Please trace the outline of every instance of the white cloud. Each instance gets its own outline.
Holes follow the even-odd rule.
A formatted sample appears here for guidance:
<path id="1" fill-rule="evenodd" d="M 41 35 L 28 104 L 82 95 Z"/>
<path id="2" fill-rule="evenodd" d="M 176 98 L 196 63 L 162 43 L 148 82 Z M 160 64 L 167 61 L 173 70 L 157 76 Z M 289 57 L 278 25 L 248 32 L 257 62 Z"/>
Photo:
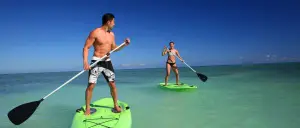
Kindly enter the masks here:
<path id="1" fill-rule="evenodd" d="M 145 66 L 147 64 L 121 64 L 122 67 L 134 67 L 141 66 Z"/>
<path id="2" fill-rule="evenodd" d="M 131 64 L 121 64 L 121 66 L 126 67 L 127 66 L 131 66 Z"/>

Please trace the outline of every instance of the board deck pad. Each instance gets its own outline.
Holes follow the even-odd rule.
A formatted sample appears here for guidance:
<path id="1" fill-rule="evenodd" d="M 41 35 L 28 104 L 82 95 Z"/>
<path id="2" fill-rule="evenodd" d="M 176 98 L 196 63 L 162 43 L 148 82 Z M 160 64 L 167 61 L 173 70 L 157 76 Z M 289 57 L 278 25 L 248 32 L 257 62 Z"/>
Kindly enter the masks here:
<path id="1" fill-rule="evenodd" d="M 85 105 L 83 106 L 79 109 L 77 109 L 75 115 L 74 115 L 72 124 L 71 128 L 131 128 L 132 119 L 131 118 L 131 113 L 129 105 L 126 103 L 121 101 L 117 101 L 122 110 L 122 112 L 118 113 L 113 112 L 113 99 L 111 98 L 103 98 L 92 103 L 90 111 L 91 111 L 91 114 L 87 116 L 85 114 L 84 116 L 85 109 Z"/>

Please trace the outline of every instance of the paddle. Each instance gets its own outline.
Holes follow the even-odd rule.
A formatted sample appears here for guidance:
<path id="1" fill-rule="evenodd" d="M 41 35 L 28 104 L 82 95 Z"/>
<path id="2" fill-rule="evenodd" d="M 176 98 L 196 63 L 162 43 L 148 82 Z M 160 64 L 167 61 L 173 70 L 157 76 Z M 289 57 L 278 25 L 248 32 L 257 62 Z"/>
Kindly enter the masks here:
<path id="1" fill-rule="evenodd" d="M 22 123 L 28 119 L 35 111 L 42 101 L 44 100 L 58 90 L 70 82 L 77 77 L 82 74 L 85 70 L 83 70 L 77 74 L 73 77 L 60 86 L 50 93 L 41 99 L 36 101 L 30 102 L 20 105 L 9 111 L 8 116 L 9 119 L 13 124 L 18 125 Z M 91 67 L 95 66 L 98 62 L 108 56 L 106 55 L 104 56 L 91 65 L 89 66 Z M 109 54 L 113 52 L 119 48 L 120 47 L 126 44 L 125 43 L 125 42 L 113 50 L 109 52 Z"/>
<path id="2" fill-rule="evenodd" d="M 193 69 L 193 73 L 194 72 L 197 74 L 198 78 L 202 80 L 204 82 L 206 82 L 208 78 L 206 78 L 208 77 L 203 74 L 197 72 L 186 63 L 185 62 L 184 60 L 183 63 L 187 65 L 192 71 Z"/>
<path id="3" fill-rule="evenodd" d="M 208 77 L 203 74 L 197 72 L 184 61 L 183 62 L 184 64 L 188 66 L 191 70 L 197 74 L 198 78 L 204 82 L 206 82 L 208 78 L 206 78 Z M 175 56 L 179 59 L 180 59 L 176 54 Z"/>

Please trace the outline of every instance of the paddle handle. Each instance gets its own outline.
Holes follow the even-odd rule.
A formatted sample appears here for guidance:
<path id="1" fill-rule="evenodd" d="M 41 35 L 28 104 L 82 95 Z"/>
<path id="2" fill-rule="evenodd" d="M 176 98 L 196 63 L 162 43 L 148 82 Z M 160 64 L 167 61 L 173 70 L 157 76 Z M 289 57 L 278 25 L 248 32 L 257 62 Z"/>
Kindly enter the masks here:
<path id="1" fill-rule="evenodd" d="M 61 88 L 67 84 L 80 75 L 84 72 L 86 71 L 84 70 L 83 70 L 77 74 L 73 77 L 57 88 L 50 93 L 41 99 L 45 100 L 43 99 L 45 99 L 54 93 Z M 106 57 L 108 56 L 106 55 L 104 56 L 91 65 L 89 66 L 91 67 L 95 66 L 97 63 Z M 119 46 L 113 50 L 109 52 L 111 53 L 118 49 L 124 45 L 125 45 L 125 42 L 123 43 Z"/>

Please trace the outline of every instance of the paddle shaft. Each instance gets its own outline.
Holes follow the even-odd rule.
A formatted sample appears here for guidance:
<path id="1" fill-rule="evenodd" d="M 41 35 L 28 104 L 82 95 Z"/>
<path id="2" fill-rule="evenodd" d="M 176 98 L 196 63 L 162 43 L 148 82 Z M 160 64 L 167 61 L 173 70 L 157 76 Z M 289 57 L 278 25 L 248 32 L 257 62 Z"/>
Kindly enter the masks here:
<path id="1" fill-rule="evenodd" d="M 73 77 L 57 88 L 50 93 L 41 99 L 45 100 L 43 99 L 45 99 L 54 93 L 61 88 L 67 84 L 80 75 L 84 72 L 86 71 L 84 70 L 83 70 L 77 74 Z M 106 57 L 108 56 L 106 55 L 104 56 L 91 65 L 89 66 L 91 67 L 95 66 L 97 63 Z M 125 45 L 125 42 L 113 50 L 109 52 L 111 53 L 118 49 L 122 46 Z"/>
<path id="2" fill-rule="evenodd" d="M 183 63 L 187 65 L 192 71 L 196 73 L 196 71 L 185 62 L 183 60 Z"/>
<path id="3" fill-rule="evenodd" d="M 184 61 L 182 62 L 187 66 L 195 73 L 196 73 L 199 78 L 204 82 L 207 80 L 207 76 L 206 76 L 202 74 L 198 73 Z M 179 59 L 180 59 L 176 54 L 175 56 Z"/>

